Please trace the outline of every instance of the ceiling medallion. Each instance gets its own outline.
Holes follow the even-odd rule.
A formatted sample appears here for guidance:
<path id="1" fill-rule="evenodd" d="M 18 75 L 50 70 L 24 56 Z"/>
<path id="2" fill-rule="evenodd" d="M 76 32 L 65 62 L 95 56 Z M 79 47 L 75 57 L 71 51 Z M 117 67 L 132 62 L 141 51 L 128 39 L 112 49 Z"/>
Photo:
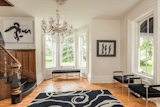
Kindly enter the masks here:
<path id="1" fill-rule="evenodd" d="M 62 5 L 68 0 L 56 0 L 57 4 Z"/>

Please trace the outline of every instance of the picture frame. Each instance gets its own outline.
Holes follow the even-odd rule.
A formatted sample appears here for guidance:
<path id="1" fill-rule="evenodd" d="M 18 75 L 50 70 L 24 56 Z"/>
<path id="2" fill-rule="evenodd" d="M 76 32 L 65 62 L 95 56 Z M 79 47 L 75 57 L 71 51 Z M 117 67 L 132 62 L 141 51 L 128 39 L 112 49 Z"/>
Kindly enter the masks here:
<path id="1" fill-rule="evenodd" d="M 97 40 L 97 57 L 116 57 L 116 40 Z"/>
<path id="2" fill-rule="evenodd" d="M 16 20 L 3 20 L 3 31 L 4 39 L 6 43 L 34 43 L 34 22 L 31 20 L 24 20 L 16 19 L 18 20 L 14 19 Z"/>

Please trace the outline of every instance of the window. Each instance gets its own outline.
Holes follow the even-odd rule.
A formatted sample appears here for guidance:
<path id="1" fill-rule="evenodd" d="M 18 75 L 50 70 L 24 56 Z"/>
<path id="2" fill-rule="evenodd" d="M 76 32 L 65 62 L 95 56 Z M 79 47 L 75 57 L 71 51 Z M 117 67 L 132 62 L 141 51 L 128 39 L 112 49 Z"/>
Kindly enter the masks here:
<path id="1" fill-rule="evenodd" d="M 79 40 L 79 47 L 80 51 L 79 49 L 80 53 L 80 66 L 86 67 L 86 33 L 84 33 L 80 35 Z"/>
<path id="2" fill-rule="evenodd" d="M 60 42 L 62 42 L 61 45 L 61 65 L 74 65 L 75 64 L 74 61 L 74 38 L 70 37 L 64 39 Z"/>
<path id="3" fill-rule="evenodd" d="M 153 69 L 154 55 L 153 57 L 154 53 L 154 41 L 153 43 L 154 37 L 154 29 L 153 25 L 154 19 L 153 17 L 150 17 L 146 19 L 139 23 L 139 39 L 138 54 L 139 58 L 138 56 L 138 71 L 141 72 L 146 73 L 150 75 L 153 75 Z"/>
<path id="4" fill-rule="evenodd" d="M 45 36 L 45 38 L 46 42 L 45 40 L 46 45 L 45 48 L 46 52 L 45 50 L 46 64 L 47 69 L 48 67 L 52 67 L 55 66 L 56 62 L 55 64 L 55 60 L 52 59 L 56 58 L 54 53 L 55 53 L 56 46 L 53 39 L 49 36 Z"/>

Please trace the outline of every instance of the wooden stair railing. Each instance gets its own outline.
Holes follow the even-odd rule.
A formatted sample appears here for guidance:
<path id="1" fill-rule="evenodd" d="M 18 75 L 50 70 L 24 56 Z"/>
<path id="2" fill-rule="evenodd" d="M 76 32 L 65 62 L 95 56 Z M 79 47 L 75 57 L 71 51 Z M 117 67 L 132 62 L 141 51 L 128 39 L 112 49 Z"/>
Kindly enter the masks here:
<path id="1" fill-rule="evenodd" d="M 21 86 L 19 75 L 19 72 L 18 71 L 20 70 L 21 64 L 11 53 L 0 44 L 0 47 L 13 59 L 13 63 L 11 67 L 12 73 L 13 71 L 12 84 L 11 86 L 12 90 L 11 96 L 12 100 L 12 104 L 14 104 L 18 103 L 22 101 L 22 97 Z M 6 62 L 5 63 L 5 76 L 7 74 L 6 71 L 7 71 L 6 68 Z M 5 58 L 4 61 L 7 61 L 6 60 Z M 6 58 L 6 56 L 3 57 Z"/>

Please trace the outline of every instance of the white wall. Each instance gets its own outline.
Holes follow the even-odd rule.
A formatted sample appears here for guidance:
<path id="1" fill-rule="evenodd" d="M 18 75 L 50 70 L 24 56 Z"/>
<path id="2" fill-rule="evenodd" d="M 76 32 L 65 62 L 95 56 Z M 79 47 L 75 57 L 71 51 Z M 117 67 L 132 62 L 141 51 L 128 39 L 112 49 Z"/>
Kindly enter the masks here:
<path id="1" fill-rule="evenodd" d="M 37 84 L 40 84 L 43 80 L 43 75 L 42 70 L 43 72 L 43 65 L 42 67 L 43 62 L 42 57 L 42 42 L 43 44 L 42 39 L 42 34 L 41 30 L 42 32 L 41 27 L 41 18 L 35 18 L 35 33 L 36 43 L 35 41 L 36 47 L 35 45 L 36 49 L 36 70 Z"/>
<path id="2" fill-rule="evenodd" d="M 33 36 L 34 42 L 32 43 L 5 43 L 5 48 L 8 49 L 35 49 L 35 29 L 34 31 L 34 38 Z M 28 17 L 0 17 L 0 31 L 2 34 L 2 36 L 4 36 L 3 31 L 4 33 L 3 24 L 3 20 L 28 20 L 33 21 L 33 24 L 35 19 L 36 18 Z M 35 27 L 35 24 L 34 25 Z"/>
<path id="3" fill-rule="evenodd" d="M 120 54 L 120 58 L 121 62 L 120 65 L 120 69 L 125 72 L 126 75 L 127 72 L 127 36 L 126 38 L 127 32 L 123 32 L 126 30 L 127 26 L 128 25 L 124 22 L 127 20 L 121 20 L 121 31 L 120 44 L 121 48 L 120 51 L 121 49 Z"/>
<path id="4" fill-rule="evenodd" d="M 113 78 L 113 71 L 120 70 L 120 35 L 120 20 L 116 20 L 100 19 L 92 19 L 91 22 L 90 41 L 91 42 L 90 47 L 91 47 L 90 51 L 92 55 L 91 60 L 92 60 L 90 64 L 91 64 L 91 76 L 89 81 L 92 83 L 111 83 Z M 116 40 L 116 57 L 97 57 L 97 40 Z"/>

